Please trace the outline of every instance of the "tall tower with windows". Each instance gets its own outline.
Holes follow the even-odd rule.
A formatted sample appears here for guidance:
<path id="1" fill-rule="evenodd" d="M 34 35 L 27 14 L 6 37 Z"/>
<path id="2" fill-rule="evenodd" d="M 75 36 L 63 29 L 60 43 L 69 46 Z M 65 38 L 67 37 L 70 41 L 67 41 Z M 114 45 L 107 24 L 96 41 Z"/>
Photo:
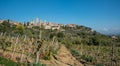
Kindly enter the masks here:
<path id="1" fill-rule="evenodd" d="M 36 17 L 36 26 L 37 26 L 39 21 L 38 17 Z"/>

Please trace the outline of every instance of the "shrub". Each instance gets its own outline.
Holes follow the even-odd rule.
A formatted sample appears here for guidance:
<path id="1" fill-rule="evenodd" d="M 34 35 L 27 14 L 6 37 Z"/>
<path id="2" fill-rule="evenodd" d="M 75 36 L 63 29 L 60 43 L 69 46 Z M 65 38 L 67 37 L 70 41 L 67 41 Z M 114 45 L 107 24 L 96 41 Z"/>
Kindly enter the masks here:
<path id="1" fill-rule="evenodd" d="M 71 53 L 75 56 L 80 56 L 79 52 L 77 50 L 73 50 L 72 48 Z"/>
<path id="2" fill-rule="evenodd" d="M 82 55 L 81 58 L 88 62 L 93 62 L 94 60 L 95 59 L 91 56 L 86 55 Z"/>
<path id="3" fill-rule="evenodd" d="M 57 54 L 59 49 L 59 48 L 55 50 L 54 49 L 53 54 Z"/>
<path id="4" fill-rule="evenodd" d="M 44 56 L 44 60 L 50 60 L 50 56 Z"/>
<path id="5" fill-rule="evenodd" d="M 51 51 L 49 51 L 49 53 L 44 56 L 44 60 L 50 60 L 51 59 L 50 55 L 51 57 Z"/>
<path id="6" fill-rule="evenodd" d="M 60 32 L 58 34 L 57 32 L 57 37 L 61 38 L 65 37 L 64 33 Z"/>
<path id="7" fill-rule="evenodd" d="M 93 57 L 89 56 L 87 56 L 85 60 L 88 62 L 92 62 L 94 60 Z"/>

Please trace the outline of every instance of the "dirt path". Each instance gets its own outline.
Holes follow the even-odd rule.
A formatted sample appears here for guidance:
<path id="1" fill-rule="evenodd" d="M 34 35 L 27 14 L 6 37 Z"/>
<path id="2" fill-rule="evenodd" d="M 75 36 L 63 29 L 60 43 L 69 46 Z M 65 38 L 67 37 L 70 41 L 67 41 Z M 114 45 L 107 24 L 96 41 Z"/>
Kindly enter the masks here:
<path id="1" fill-rule="evenodd" d="M 42 63 L 46 64 L 48 66 L 84 66 L 84 65 L 77 61 L 68 50 L 64 45 L 61 45 L 60 50 L 59 50 L 57 55 L 53 55 L 53 58 L 52 56 L 51 60 L 48 61 L 42 60 Z"/>

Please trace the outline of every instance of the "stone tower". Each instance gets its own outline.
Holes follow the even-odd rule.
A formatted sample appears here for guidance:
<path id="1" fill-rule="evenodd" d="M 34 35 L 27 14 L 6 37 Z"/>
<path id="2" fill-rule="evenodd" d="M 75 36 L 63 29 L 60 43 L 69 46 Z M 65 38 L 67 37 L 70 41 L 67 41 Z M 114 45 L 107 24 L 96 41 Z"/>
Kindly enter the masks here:
<path id="1" fill-rule="evenodd" d="M 36 26 L 37 26 L 39 21 L 38 17 L 36 17 Z"/>

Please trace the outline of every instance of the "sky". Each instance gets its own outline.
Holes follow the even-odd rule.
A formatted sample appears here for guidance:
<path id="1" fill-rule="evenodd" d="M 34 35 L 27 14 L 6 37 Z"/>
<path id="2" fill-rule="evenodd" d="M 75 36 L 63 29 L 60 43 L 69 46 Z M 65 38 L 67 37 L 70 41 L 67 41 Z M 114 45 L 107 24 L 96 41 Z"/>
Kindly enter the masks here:
<path id="1" fill-rule="evenodd" d="M 46 21 L 58 23 L 65 24 L 74 24 L 83 25 L 89 27 L 90 27 L 95 30 L 102 33 L 106 34 L 110 34 L 119 33 L 120 35 L 120 0 L 0 0 L 0 20 L 3 19 L 10 19 L 15 21 L 24 22 L 31 21 L 33 18 L 35 21 L 36 17 L 37 17 L 42 20 L 46 20 Z"/>

